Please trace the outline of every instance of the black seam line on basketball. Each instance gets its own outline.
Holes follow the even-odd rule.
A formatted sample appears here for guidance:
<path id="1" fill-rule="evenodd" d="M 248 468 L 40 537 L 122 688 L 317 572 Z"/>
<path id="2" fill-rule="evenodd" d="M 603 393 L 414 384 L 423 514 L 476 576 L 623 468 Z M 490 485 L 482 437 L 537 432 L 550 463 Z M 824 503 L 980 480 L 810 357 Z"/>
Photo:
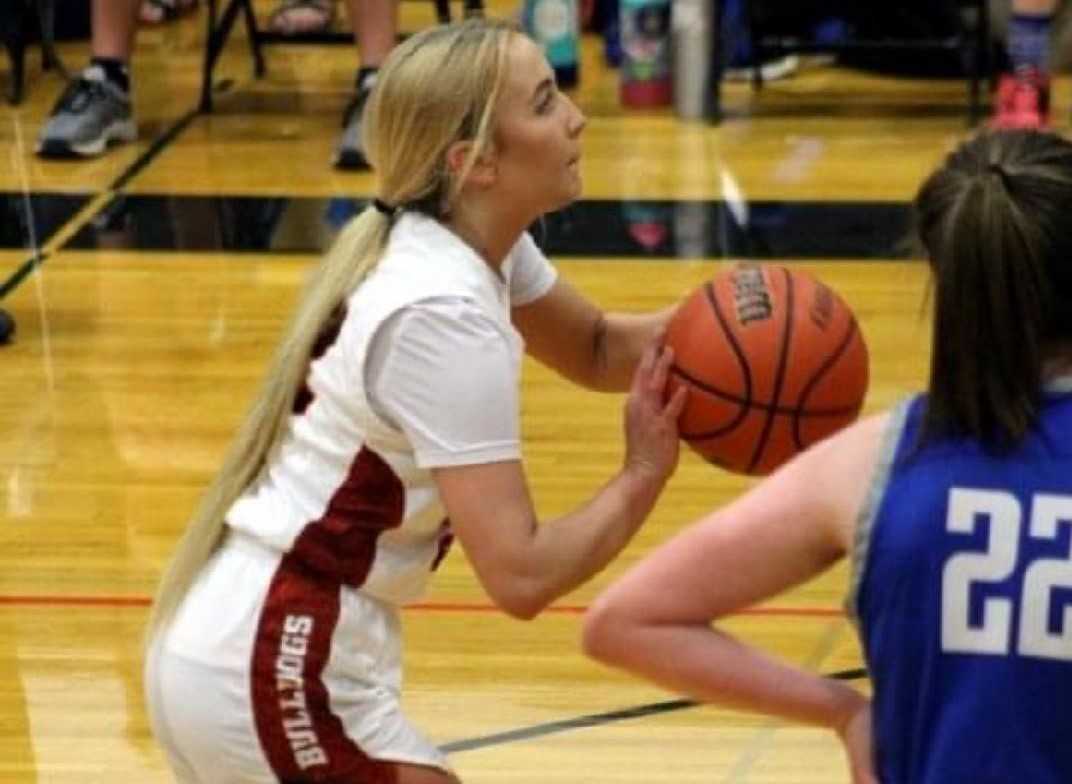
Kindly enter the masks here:
<path id="1" fill-rule="evenodd" d="M 673 374 L 680 375 L 693 386 L 697 387 L 700 391 L 739 405 L 749 404 L 751 408 L 767 411 L 773 410 L 777 414 L 785 414 L 790 415 L 797 411 L 802 416 L 816 415 L 825 416 L 840 414 L 856 409 L 855 405 L 840 406 L 832 408 L 818 408 L 805 411 L 799 406 L 775 406 L 770 403 L 755 401 L 751 402 L 741 397 L 715 387 L 694 376 L 688 371 L 674 364 L 669 371 Z"/>
<path id="2" fill-rule="evenodd" d="M 816 408 L 805 411 L 799 406 L 775 406 L 769 403 L 756 401 L 750 404 L 750 408 L 765 411 L 772 411 L 776 414 L 789 415 L 798 415 L 802 417 L 816 416 L 825 417 L 842 415 L 856 410 L 859 406 L 853 405 L 839 406 L 831 408 Z M 709 385 L 678 366 L 674 365 L 670 368 L 671 373 L 682 377 L 701 392 L 706 393 L 738 405 L 744 406 L 746 401 L 742 398 Z"/>
<path id="3" fill-rule="evenodd" d="M 703 431 L 700 435 L 704 438 L 711 438 L 720 436 L 735 429 L 747 414 L 750 409 L 746 406 L 740 405 L 736 416 L 727 423 L 711 431 Z M 709 389 L 700 381 L 681 369 L 675 366 L 671 368 L 671 372 L 683 377 L 692 385 L 698 387 L 703 391 L 710 392 L 716 396 L 734 400 L 735 403 L 740 401 L 732 396 L 718 394 L 716 390 Z M 684 431 L 680 431 L 680 436 L 687 440 L 694 438 L 694 434 Z"/>
<path id="4" fill-rule="evenodd" d="M 858 413 L 859 407 L 854 406 L 834 411 L 812 412 L 803 412 L 799 415 L 801 419 L 822 419 L 838 417 L 854 416 Z M 679 437 L 691 444 L 721 437 L 727 431 L 723 428 L 713 431 L 706 431 L 697 433 L 689 432 L 679 432 Z M 773 412 L 775 416 L 781 414 L 793 416 L 793 409 L 778 409 Z M 755 405 L 752 410 L 759 409 Z"/>
<path id="5" fill-rule="evenodd" d="M 846 333 L 837 348 L 820 366 L 813 376 L 804 387 L 798 401 L 800 409 L 804 409 L 808 397 L 814 388 L 822 378 L 837 362 L 847 349 L 858 328 L 855 318 L 851 317 Z M 798 449 L 803 449 L 804 445 L 800 430 L 801 426 L 801 416 L 793 416 L 793 438 Z"/>
<path id="6" fill-rule="evenodd" d="M 785 322 L 783 330 L 781 350 L 776 371 L 771 401 L 772 407 L 777 408 L 784 383 L 787 362 L 792 336 L 792 330 L 794 309 L 794 294 L 793 279 L 787 269 L 781 268 L 785 278 L 786 286 L 786 293 Z M 750 473 L 756 468 L 763 453 L 773 427 L 775 413 L 768 410 L 766 421 L 757 441 L 755 449 L 746 471 Z"/>
<path id="7" fill-rule="evenodd" d="M 679 699 L 640 705 L 628 708 L 538 724 L 489 735 L 449 742 L 439 747 L 443 753 L 452 753 L 466 751 L 520 741 L 572 730 L 600 726 L 621 721 L 651 716 L 699 706 L 703 704 L 693 700 Z M 837 680 L 855 680 L 867 677 L 866 669 L 849 669 L 827 674 L 825 678 Z"/>
<path id="8" fill-rule="evenodd" d="M 734 353 L 743 375 L 744 385 L 744 397 L 737 415 L 730 423 L 721 428 L 721 432 L 725 432 L 738 426 L 746 417 L 750 410 L 752 401 L 753 383 L 750 366 L 741 347 L 737 341 L 717 300 L 713 284 L 709 281 L 704 285 L 705 296 L 720 326 Z M 705 389 L 706 385 L 700 384 L 700 389 Z"/>

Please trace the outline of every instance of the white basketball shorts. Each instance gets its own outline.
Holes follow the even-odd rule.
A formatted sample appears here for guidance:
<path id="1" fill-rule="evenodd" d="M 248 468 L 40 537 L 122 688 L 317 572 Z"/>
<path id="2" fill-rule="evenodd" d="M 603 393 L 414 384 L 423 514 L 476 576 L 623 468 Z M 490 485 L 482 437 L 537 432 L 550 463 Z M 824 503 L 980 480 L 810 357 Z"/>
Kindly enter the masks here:
<path id="1" fill-rule="evenodd" d="M 154 734 L 164 748 L 178 780 L 184 784 L 323 781 L 386 784 L 395 780 L 395 762 L 449 769 L 445 756 L 408 722 L 400 710 L 401 645 L 398 609 L 333 582 L 252 541 L 232 533 L 196 579 L 170 626 L 151 645 L 145 668 L 147 702 Z"/>

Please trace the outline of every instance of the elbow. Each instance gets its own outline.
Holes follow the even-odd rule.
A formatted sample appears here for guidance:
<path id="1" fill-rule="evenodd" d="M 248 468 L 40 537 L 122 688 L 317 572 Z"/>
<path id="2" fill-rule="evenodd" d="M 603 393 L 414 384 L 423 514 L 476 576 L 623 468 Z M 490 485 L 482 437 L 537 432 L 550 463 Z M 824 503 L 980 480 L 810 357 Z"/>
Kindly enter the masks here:
<path id="1" fill-rule="evenodd" d="M 497 606 L 508 615 L 517 620 L 530 621 L 536 618 L 545 609 L 546 605 L 532 599 L 524 597 L 512 597 L 497 602 Z"/>
<path id="2" fill-rule="evenodd" d="M 511 603 L 509 604 L 500 604 L 499 607 L 512 618 L 516 620 L 527 621 L 535 620 L 545 607 L 535 603 Z"/>
<path id="3" fill-rule="evenodd" d="M 524 580 L 516 580 L 498 590 L 490 590 L 489 593 L 496 606 L 512 618 L 525 621 L 533 620 L 538 616 L 549 606 L 553 597 L 542 591 L 538 585 Z"/>
<path id="4" fill-rule="evenodd" d="M 596 600 L 585 613 L 583 622 L 581 643 L 582 651 L 587 657 L 608 665 L 621 665 L 625 648 L 623 640 L 627 633 L 628 619 L 626 613 L 618 606 L 603 596 Z"/>

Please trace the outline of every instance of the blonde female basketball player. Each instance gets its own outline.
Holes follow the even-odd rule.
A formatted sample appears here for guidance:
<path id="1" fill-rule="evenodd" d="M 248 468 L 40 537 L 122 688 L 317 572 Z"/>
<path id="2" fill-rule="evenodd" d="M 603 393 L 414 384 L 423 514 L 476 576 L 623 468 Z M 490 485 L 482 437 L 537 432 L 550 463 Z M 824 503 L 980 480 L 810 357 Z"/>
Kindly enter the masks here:
<path id="1" fill-rule="evenodd" d="M 855 783 L 1024 782 L 1055 784 L 1072 781 L 1072 612 L 1072 282 L 1072 143 L 1055 135 L 1023 131 L 986 134 L 964 143 L 924 184 L 916 200 L 920 234 L 933 276 L 935 314 L 929 389 L 886 413 L 868 418 L 806 451 L 739 500 L 714 513 L 656 551 L 600 597 L 586 618 L 585 644 L 591 655 L 702 699 L 831 728 L 844 743 Z M 777 661 L 711 627 L 711 621 L 803 582 L 847 555 L 854 565 L 848 605 L 857 623 L 874 687 L 874 704 L 854 689 Z"/>
<path id="2" fill-rule="evenodd" d="M 601 569 L 632 538 L 677 463 L 679 397 L 665 405 L 661 396 L 672 357 L 655 342 L 670 312 L 640 317 L 605 315 L 560 279 L 524 230 L 536 219 L 579 195 L 579 139 L 586 119 L 554 84 L 552 72 L 536 45 L 503 24 L 469 22 L 419 33 L 394 50 L 382 72 L 368 111 L 368 150 L 379 179 L 379 199 L 348 226 L 317 272 L 283 342 L 268 381 L 195 515 L 161 584 L 151 622 L 146 681 L 153 728 L 181 782 L 455 783 L 442 755 L 400 714 L 399 606 L 418 597 L 453 537 L 459 539 L 490 598 L 508 614 L 527 619 Z M 574 381 L 595 389 L 630 390 L 625 408 L 626 456 L 621 469 L 579 510 L 538 526 L 520 460 L 518 383 L 523 348 Z"/>

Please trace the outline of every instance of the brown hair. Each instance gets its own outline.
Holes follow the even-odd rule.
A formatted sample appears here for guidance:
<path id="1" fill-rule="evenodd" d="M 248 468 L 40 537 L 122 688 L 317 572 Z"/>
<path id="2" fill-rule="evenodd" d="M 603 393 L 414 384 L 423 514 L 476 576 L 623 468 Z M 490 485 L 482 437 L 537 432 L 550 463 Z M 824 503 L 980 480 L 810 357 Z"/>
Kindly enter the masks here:
<path id="1" fill-rule="evenodd" d="M 934 315 L 929 391 L 922 432 L 922 441 L 947 436 L 970 436 L 992 449 L 1004 450 L 1016 446 L 1036 420 L 1040 405 L 1043 363 L 1059 342 L 1072 338 L 1072 166 L 1072 144 L 1054 134 L 1029 131 L 985 132 L 960 145 L 923 184 L 915 201 L 918 229 L 932 272 Z"/>

